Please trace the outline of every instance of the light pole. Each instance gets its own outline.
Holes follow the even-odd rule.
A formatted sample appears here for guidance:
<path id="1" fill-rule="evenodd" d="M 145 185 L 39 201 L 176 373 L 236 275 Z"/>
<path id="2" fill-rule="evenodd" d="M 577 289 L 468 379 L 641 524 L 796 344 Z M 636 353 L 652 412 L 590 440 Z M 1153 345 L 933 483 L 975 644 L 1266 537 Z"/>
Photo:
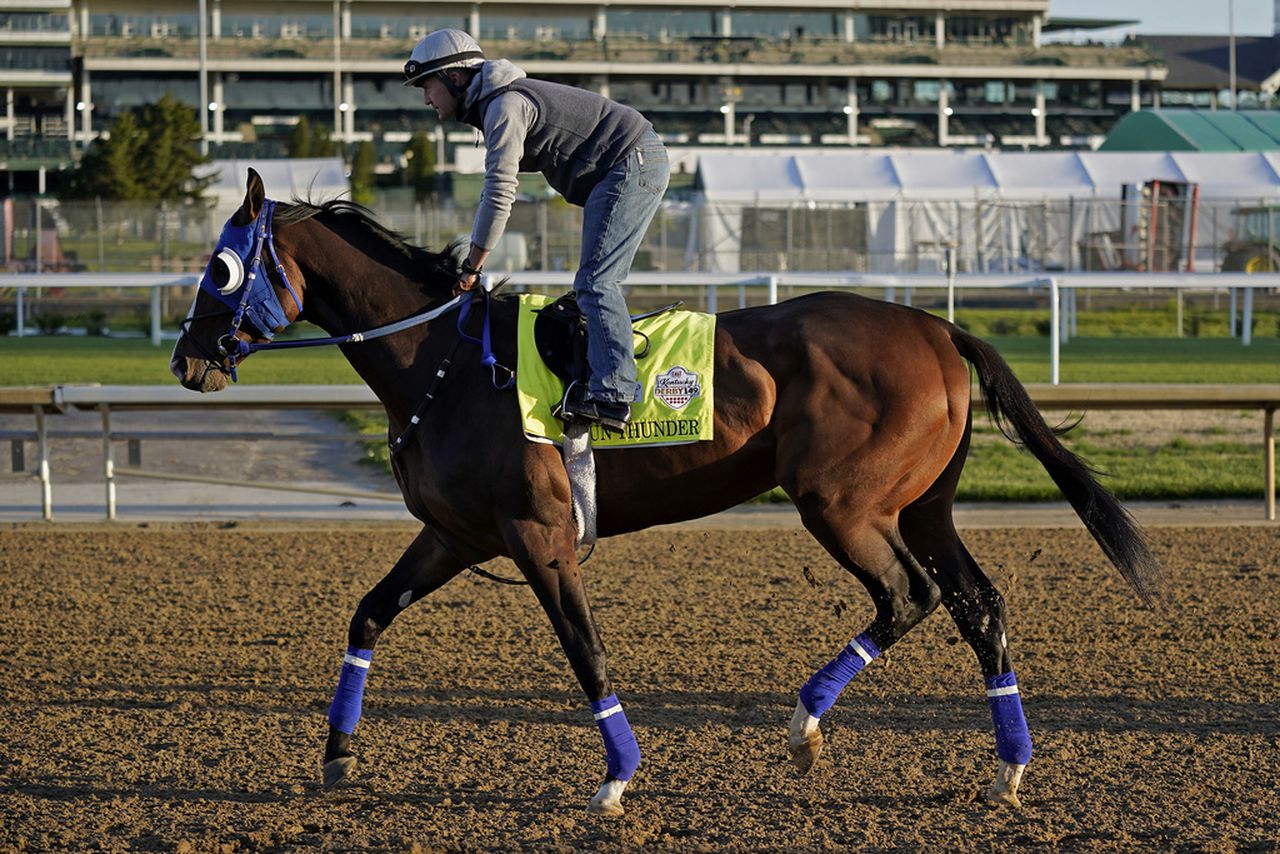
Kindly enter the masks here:
<path id="1" fill-rule="evenodd" d="M 1237 108 L 1236 81 L 1236 43 L 1234 27 L 1234 0 L 1228 0 L 1229 28 L 1229 82 L 1231 110 L 1235 112 Z"/>

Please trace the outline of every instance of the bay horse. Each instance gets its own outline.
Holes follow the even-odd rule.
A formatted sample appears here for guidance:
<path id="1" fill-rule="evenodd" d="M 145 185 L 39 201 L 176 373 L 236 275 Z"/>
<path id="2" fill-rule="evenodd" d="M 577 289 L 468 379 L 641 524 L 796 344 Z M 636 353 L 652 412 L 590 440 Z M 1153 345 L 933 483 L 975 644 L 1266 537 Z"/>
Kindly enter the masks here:
<path id="1" fill-rule="evenodd" d="M 1005 602 L 956 533 L 951 510 L 972 434 L 971 368 L 977 374 L 988 410 L 1005 435 L 1028 450 L 1047 470 L 1103 551 L 1147 606 L 1162 600 L 1166 579 L 1141 530 L 1082 460 L 1065 449 L 995 348 L 949 322 L 915 309 L 844 293 L 815 293 L 773 305 L 718 314 L 715 322 L 714 440 L 685 445 L 597 452 L 599 535 L 611 536 L 724 511 L 780 485 L 791 498 L 807 531 L 868 590 L 876 610 L 873 621 L 800 689 L 787 743 L 798 771 L 809 771 L 823 747 L 819 719 L 854 675 L 942 604 L 979 660 L 992 713 L 999 764 L 988 798 L 1013 807 L 1031 748 L 1007 640 Z M 353 773 L 352 736 L 374 647 L 394 617 L 468 568 L 501 555 L 513 560 L 547 614 L 605 741 L 606 777 L 587 809 L 610 816 L 622 813 L 621 795 L 640 761 L 640 751 L 609 679 L 604 642 L 594 620 L 575 553 L 576 528 L 565 466 L 555 446 L 522 440 L 515 392 L 501 389 L 473 343 L 461 341 L 453 288 L 459 270 L 453 254 L 412 247 L 351 202 L 275 204 L 252 169 L 243 201 L 224 229 L 170 363 L 183 386 L 203 393 L 221 390 L 245 356 L 301 315 L 327 332 L 386 408 L 396 478 L 407 507 L 425 525 L 385 577 L 359 601 L 351 620 L 322 763 L 325 790 Z M 469 334 L 479 337 L 486 321 L 492 330 L 493 363 L 515 365 L 516 302 L 495 296 L 466 320 Z"/>

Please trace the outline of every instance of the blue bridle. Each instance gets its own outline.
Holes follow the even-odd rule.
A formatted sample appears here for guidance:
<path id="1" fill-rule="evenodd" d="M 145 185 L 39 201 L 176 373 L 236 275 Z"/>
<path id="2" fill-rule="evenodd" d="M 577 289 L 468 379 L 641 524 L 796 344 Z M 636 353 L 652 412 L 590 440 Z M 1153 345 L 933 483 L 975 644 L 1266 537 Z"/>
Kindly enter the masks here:
<path id="1" fill-rule="evenodd" d="M 230 330 L 218 340 L 218 348 L 221 354 L 231 359 L 234 374 L 234 360 L 251 352 L 241 348 L 249 346 L 235 336 L 246 318 L 261 337 L 271 340 L 276 332 L 289 324 L 290 320 L 266 272 L 264 256 L 269 256 L 280 281 L 293 299 L 300 317 L 303 303 L 290 282 L 276 252 L 272 231 L 272 219 L 276 202 L 268 198 L 254 220 L 242 226 L 235 225 L 229 220 L 224 228 L 200 283 L 200 288 L 234 311 Z M 221 285 L 215 279 L 215 271 L 227 273 Z"/>
<path id="2" fill-rule="evenodd" d="M 236 363 L 253 352 L 361 342 L 372 340 L 423 324 L 461 306 L 457 326 L 461 338 L 481 345 L 483 364 L 491 369 L 494 387 L 508 389 L 514 382 L 514 371 L 498 363 L 491 349 L 487 292 L 482 291 L 485 311 L 481 339 L 468 335 L 463 328 L 478 290 L 468 291 L 431 310 L 369 330 L 339 336 L 272 342 L 273 335 L 291 322 L 267 274 L 264 256 L 268 256 L 280 281 L 293 299 L 298 311 L 295 320 L 303 314 L 303 304 L 278 257 L 273 240 L 272 218 L 277 202 L 267 198 L 254 221 L 238 227 L 228 220 L 198 287 L 234 311 L 230 330 L 216 341 L 219 354 L 228 360 L 230 380 L 237 381 Z M 236 334 L 246 318 L 268 343 L 242 341 Z M 214 276 L 215 270 L 226 273 L 225 281 L 220 286 Z M 507 372 L 507 380 L 501 384 L 498 379 L 498 370 Z"/>

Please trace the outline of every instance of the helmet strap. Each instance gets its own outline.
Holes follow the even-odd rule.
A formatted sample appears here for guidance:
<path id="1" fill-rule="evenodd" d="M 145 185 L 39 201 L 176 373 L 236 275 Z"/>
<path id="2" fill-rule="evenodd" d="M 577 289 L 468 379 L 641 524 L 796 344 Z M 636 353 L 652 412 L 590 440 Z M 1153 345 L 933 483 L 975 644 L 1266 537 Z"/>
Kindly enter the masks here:
<path id="1" fill-rule="evenodd" d="M 436 73 L 438 78 L 453 97 L 459 100 L 460 106 L 463 99 L 463 96 L 466 90 L 465 87 L 455 84 L 448 74 L 448 70 L 443 70 Z"/>

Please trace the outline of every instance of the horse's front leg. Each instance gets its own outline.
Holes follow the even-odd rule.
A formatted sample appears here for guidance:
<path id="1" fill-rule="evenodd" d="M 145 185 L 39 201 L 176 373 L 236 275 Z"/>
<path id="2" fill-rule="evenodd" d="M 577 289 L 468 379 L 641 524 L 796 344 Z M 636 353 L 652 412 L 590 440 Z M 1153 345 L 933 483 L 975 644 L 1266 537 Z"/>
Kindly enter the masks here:
<path id="1" fill-rule="evenodd" d="M 323 789 L 327 791 L 349 776 L 357 761 L 351 751 L 351 737 L 361 712 L 365 681 L 378 637 L 401 611 L 446 583 L 464 569 L 464 564 L 446 549 L 431 529 L 423 529 L 389 573 L 364 596 L 355 611 L 348 632 L 348 643 L 337 688 L 329 712 L 329 732 L 323 760 Z M 477 560 L 487 557 L 476 555 Z"/>
<path id="2" fill-rule="evenodd" d="M 571 524 L 558 526 L 526 521 L 512 523 L 508 538 L 512 556 L 526 577 L 549 618 L 572 668 L 590 704 L 591 711 L 604 741 L 606 753 L 606 775 L 603 783 L 588 805 L 588 811 L 609 816 L 622 815 L 621 795 L 641 762 L 639 747 L 620 704 L 613 692 L 607 670 L 606 651 L 594 621 L 574 550 L 574 530 Z"/>

